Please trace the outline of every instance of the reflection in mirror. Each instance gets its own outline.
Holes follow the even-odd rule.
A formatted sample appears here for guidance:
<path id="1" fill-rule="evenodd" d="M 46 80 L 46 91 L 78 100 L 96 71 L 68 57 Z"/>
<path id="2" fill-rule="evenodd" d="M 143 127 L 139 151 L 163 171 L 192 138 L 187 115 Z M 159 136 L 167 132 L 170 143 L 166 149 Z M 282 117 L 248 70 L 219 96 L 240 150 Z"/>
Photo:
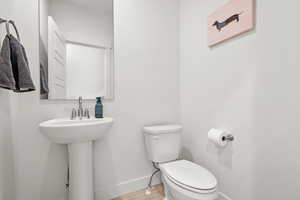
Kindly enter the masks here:
<path id="1" fill-rule="evenodd" d="M 113 1 L 111 0 L 40 0 L 40 87 L 41 99 L 76 99 L 81 96 L 86 99 L 93 99 L 98 96 L 103 96 L 107 98 L 112 98 L 113 94 Z"/>

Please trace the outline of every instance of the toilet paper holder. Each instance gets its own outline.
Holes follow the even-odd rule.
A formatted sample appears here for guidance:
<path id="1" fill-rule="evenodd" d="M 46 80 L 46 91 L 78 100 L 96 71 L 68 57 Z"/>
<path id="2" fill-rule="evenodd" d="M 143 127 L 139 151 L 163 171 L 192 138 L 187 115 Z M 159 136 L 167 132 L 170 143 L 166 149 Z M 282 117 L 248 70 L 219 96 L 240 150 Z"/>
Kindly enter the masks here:
<path id="1" fill-rule="evenodd" d="M 234 141 L 234 136 L 230 134 L 226 136 L 224 136 L 222 137 L 222 141 Z"/>

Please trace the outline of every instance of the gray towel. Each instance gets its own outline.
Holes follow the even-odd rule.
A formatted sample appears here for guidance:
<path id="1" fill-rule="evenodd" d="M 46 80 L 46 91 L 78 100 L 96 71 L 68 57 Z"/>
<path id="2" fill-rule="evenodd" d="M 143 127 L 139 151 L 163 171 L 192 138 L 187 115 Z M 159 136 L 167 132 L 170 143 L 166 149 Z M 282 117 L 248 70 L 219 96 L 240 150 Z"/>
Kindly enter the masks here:
<path id="1" fill-rule="evenodd" d="M 32 80 L 30 70 L 28 64 L 28 60 L 26 54 L 25 49 L 18 39 L 17 39 L 12 35 L 10 34 L 6 36 L 10 39 L 9 40 L 11 56 L 11 61 L 14 78 L 16 83 L 16 87 L 15 92 L 23 92 L 34 91 L 35 87 Z"/>
<path id="2" fill-rule="evenodd" d="M 15 85 L 16 85 L 13 74 L 11 60 L 11 55 L 9 38 L 6 36 L 2 44 L 2 46 L 0 54 L 0 87 L 7 89 L 14 90 L 16 89 Z"/>
<path id="3" fill-rule="evenodd" d="M 40 92 L 43 96 L 44 95 L 49 93 L 48 80 L 46 71 L 43 65 L 41 63 L 40 66 Z"/>

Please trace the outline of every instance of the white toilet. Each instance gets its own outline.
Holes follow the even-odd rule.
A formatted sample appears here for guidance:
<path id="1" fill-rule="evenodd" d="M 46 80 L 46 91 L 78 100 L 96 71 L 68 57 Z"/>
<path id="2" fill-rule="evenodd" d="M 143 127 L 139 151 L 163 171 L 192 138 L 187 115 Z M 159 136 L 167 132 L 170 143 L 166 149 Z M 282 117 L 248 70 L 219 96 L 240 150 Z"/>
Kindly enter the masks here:
<path id="1" fill-rule="evenodd" d="M 145 141 L 149 159 L 158 165 L 162 173 L 162 180 L 164 185 L 166 198 L 168 200 L 214 200 L 218 198 L 217 181 L 214 175 L 206 169 L 196 164 L 186 160 L 176 160 L 178 159 L 181 146 L 180 143 L 180 134 L 183 126 L 178 125 L 160 125 L 158 126 L 152 126 L 144 127 L 143 132 L 144 130 Z"/>

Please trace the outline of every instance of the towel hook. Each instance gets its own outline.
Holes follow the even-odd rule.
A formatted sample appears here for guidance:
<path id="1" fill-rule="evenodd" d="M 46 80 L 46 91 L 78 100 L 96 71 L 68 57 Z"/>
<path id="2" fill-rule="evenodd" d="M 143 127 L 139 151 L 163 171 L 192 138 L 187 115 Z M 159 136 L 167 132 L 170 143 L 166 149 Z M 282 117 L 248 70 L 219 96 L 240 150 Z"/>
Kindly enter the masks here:
<path id="1" fill-rule="evenodd" d="M 5 23 L 7 35 L 9 32 L 9 28 L 8 21 L 6 19 L 0 18 L 0 24 Z"/>
<path id="2" fill-rule="evenodd" d="M 0 24 L 6 22 L 8 21 L 2 18 L 0 18 Z"/>
<path id="3" fill-rule="evenodd" d="M 5 23 L 6 27 L 6 31 L 7 35 L 8 35 L 12 34 L 10 33 L 10 29 L 9 24 L 10 24 L 12 25 L 14 29 L 18 40 L 20 41 L 20 35 L 14 21 L 12 20 L 6 20 L 2 18 L 0 18 L 0 24 L 3 23 Z"/>
<path id="4" fill-rule="evenodd" d="M 0 24 L 5 23 L 6 31 L 7 35 L 11 34 L 10 33 L 9 26 L 9 22 L 7 20 L 0 18 Z"/>
<path id="5" fill-rule="evenodd" d="M 20 42 L 20 36 L 17 28 L 14 21 L 13 20 L 9 20 L 8 22 L 10 25 L 11 23 L 13 27 L 17 36 L 17 38 Z M 8 34 L 9 32 L 9 26 L 8 28 Z"/>
<path id="6" fill-rule="evenodd" d="M 5 22 L 6 30 L 7 35 L 10 35 L 9 22 L 7 21 Z"/>
<path id="7" fill-rule="evenodd" d="M 0 24 L 5 23 L 6 27 L 6 32 L 9 36 L 10 35 L 10 31 L 9 24 L 10 24 L 12 25 L 14 29 L 18 40 L 20 41 L 20 35 L 14 21 L 12 20 L 7 20 L 3 18 L 0 18 Z"/>

